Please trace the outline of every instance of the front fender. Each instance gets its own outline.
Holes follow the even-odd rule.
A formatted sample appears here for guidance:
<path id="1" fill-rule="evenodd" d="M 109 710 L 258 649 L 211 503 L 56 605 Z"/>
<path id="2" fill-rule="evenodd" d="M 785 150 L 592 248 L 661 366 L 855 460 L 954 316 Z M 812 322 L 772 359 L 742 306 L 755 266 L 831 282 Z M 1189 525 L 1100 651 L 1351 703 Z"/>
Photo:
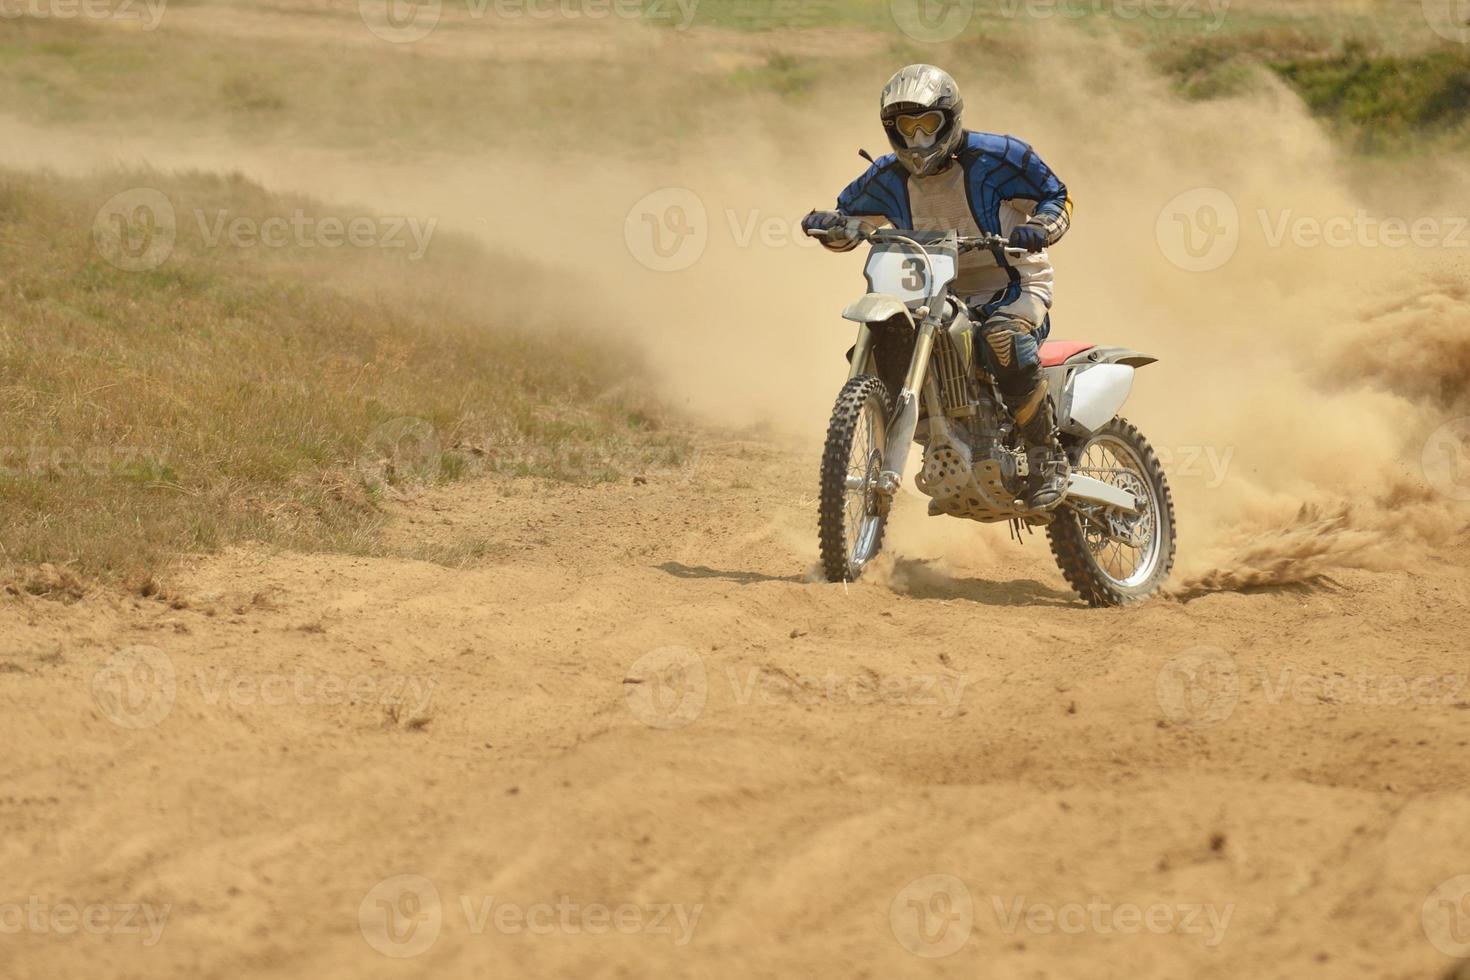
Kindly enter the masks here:
<path id="1" fill-rule="evenodd" d="M 860 323 L 869 324 L 886 321 L 895 317 L 901 317 L 911 329 L 915 328 L 914 319 L 906 304 L 892 295 L 879 293 L 869 293 L 845 308 L 842 313 L 843 318 Z"/>

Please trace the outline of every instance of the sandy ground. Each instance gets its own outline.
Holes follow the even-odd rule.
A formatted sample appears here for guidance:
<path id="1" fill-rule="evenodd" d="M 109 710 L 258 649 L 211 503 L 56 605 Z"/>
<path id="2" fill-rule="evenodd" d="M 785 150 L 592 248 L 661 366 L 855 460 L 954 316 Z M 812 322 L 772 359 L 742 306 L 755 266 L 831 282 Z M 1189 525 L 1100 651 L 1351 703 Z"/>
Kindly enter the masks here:
<path id="1" fill-rule="evenodd" d="M 1464 640 L 1470 617 L 1470 541 L 1462 538 L 1413 573 L 1347 572 L 1330 589 L 1219 595 L 1096 611 L 1069 596 L 1039 537 L 1017 549 L 993 529 L 951 523 L 942 560 L 922 542 L 936 535 L 915 505 L 899 515 L 889 561 L 856 587 L 811 584 L 814 457 L 710 435 L 692 467 L 635 484 L 588 488 L 484 481 L 423 493 L 397 505 L 392 535 L 492 538 L 499 557 L 476 568 L 240 550 L 186 566 L 159 600 L 95 593 L 73 604 L 7 595 L 0 604 L 3 775 L 0 779 L 0 974 L 7 977 L 818 976 L 1440 976 L 1470 949 L 1470 794 L 1470 698 Z"/>
<path id="2" fill-rule="evenodd" d="M 928 518 L 910 498 L 870 579 L 851 588 L 814 583 L 816 454 L 705 432 L 692 467 L 601 488 L 483 480 L 419 493 L 393 507 L 392 538 L 485 542 L 490 558 L 465 567 L 241 549 L 184 564 L 153 599 L 97 591 L 74 603 L 0 594 L 0 978 L 476 977 L 523 976 L 1443 977 L 1470 958 L 1470 654 L 1470 536 L 1448 537 L 1393 571 L 1339 570 L 1326 582 L 1092 611 L 1070 595 L 1039 536 L 1018 548 L 999 530 Z M 161 166 L 237 167 L 276 188 L 343 193 L 411 213 L 478 215 L 463 163 L 425 189 L 384 164 L 327 167 L 311 148 L 228 146 L 58 132 L 4 116 L 0 163 L 72 170 L 145 154 Z M 309 19 L 298 8 L 196 5 L 169 11 L 165 32 L 229 33 L 267 43 L 373 44 L 351 4 L 321 4 Z M 1213 403 L 1174 358 L 1135 404 L 1151 434 L 1187 413 L 1188 445 L 1241 447 L 1235 478 L 1257 475 L 1291 413 L 1268 404 L 1261 420 L 1193 432 Z M 585 24 L 466 26 L 449 8 L 443 28 L 421 45 L 378 45 L 385 52 L 591 61 L 610 56 L 607 38 Z M 628 49 L 723 71 L 776 53 L 876 43 L 844 33 L 723 35 L 696 29 L 687 39 L 639 35 Z M 1382 496 L 1342 460 L 1371 466 L 1396 417 L 1362 412 L 1334 417 L 1311 492 Z M 622 254 L 625 213 L 646 192 L 678 178 L 639 174 L 577 191 L 603 200 L 606 233 L 587 254 Z M 799 214 L 853 162 L 845 142 L 832 174 L 798 175 L 788 200 L 706 191 L 712 204 L 757 200 L 768 214 Z M 774 250 L 691 273 L 690 296 L 791 262 Z M 1130 310 L 1125 330 L 1089 325 L 1085 334 L 1155 349 Z M 732 346 L 719 348 L 722 380 L 759 402 Z M 788 272 L 822 310 L 849 296 L 853 269 L 836 293 Z M 1168 376 L 1189 385 L 1189 413 L 1160 410 Z M 1112 185 L 1094 176 L 1092 227 L 1105 228 Z M 1181 507 L 1182 549 L 1201 540 L 1199 509 Z M 1149 281 L 1147 312 L 1164 320 L 1171 292 Z M 786 358 L 805 386 L 815 362 L 798 346 Z M 1439 313 L 1411 330 L 1453 332 L 1457 320 Z M 730 164 L 767 184 L 760 153 Z M 1310 154 L 1279 170 L 1322 180 Z M 805 340 L 828 363 L 849 341 Z M 630 258 L 606 273 L 643 290 Z M 1138 228 L 1152 256 L 1157 201 Z M 1319 413 L 1292 423 L 1321 430 Z"/>

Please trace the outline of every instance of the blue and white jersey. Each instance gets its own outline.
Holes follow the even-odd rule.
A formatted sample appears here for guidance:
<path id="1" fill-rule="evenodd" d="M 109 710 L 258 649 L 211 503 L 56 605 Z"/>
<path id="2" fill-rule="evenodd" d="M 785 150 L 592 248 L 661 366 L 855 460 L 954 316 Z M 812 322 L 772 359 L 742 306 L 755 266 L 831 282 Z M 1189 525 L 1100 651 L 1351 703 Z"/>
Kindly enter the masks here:
<path id="1" fill-rule="evenodd" d="M 1044 230 L 1048 246 L 1059 240 L 1069 228 L 1072 203 L 1065 186 L 1027 143 L 1010 136 L 967 131 L 956 155 L 957 164 L 934 176 L 912 177 L 892 153 L 881 157 L 839 195 L 836 210 L 851 216 L 882 218 L 895 227 L 937 232 L 958 231 L 961 235 L 992 234 L 1008 235 L 1017 226 L 1028 222 Z M 953 292 L 977 305 L 997 301 L 1022 289 L 1040 295 L 1049 306 L 1052 287 L 1052 267 L 1045 251 L 997 263 L 992 252 L 980 251 L 963 254 Z"/>

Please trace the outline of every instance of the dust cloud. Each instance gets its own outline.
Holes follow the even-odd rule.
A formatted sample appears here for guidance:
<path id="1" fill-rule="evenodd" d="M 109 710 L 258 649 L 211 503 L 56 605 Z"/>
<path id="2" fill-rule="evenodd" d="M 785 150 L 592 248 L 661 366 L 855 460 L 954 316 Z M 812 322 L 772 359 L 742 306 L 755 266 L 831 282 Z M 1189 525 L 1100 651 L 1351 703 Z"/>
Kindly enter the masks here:
<path id="1" fill-rule="evenodd" d="M 1026 137 L 1067 181 L 1077 204 L 1073 231 L 1053 252 L 1059 274 L 1053 336 L 1135 347 L 1162 359 L 1140 373 L 1127 414 L 1146 431 L 1170 469 L 1180 518 L 1179 595 L 1320 580 L 1343 567 L 1379 568 L 1418 561 L 1438 541 L 1463 529 L 1467 513 L 1450 497 L 1427 488 L 1422 461 L 1430 433 L 1469 409 L 1470 313 L 1464 274 L 1455 267 L 1470 242 L 1453 199 L 1466 180 L 1432 164 L 1445 195 L 1403 208 L 1402 185 L 1415 183 L 1410 164 L 1385 181 L 1355 171 L 1292 94 L 1263 77 L 1254 95 L 1203 103 L 1183 101 L 1121 43 L 1058 31 L 1018 79 L 948 61 L 967 95 L 967 124 Z M 778 234 L 811 206 L 824 206 L 862 167 L 856 148 L 883 149 L 871 98 L 894 65 L 876 63 L 800 108 L 769 104 L 729 122 L 719 140 L 692 140 L 646 175 L 649 190 L 675 184 L 695 189 L 709 211 L 709 243 L 699 263 L 680 274 L 634 274 L 621 283 L 621 309 L 636 310 L 670 375 L 669 391 L 694 409 L 731 422 L 761 417 L 816 438 L 841 375 L 849 334 L 836 311 L 861 289 L 860 256 L 832 256 Z M 1239 239 L 1223 261 L 1197 272 L 1167 221 L 1171 206 L 1188 218 L 1217 201 L 1227 202 Z M 895 528 L 893 545 L 958 558 L 977 549 L 933 522 Z M 1385 220 L 1424 222 L 1427 246 L 1407 245 Z M 773 218 L 769 243 L 743 246 L 736 231 Z"/>
<path id="2" fill-rule="evenodd" d="M 1450 496 L 1428 490 L 1421 460 L 1430 433 L 1470 409 L 1470 295 L 1453 241 L 1429 248 L 1391 244 L 1381 229 L 1313 245 L 1300 230 L 1336 220 L 1434 219 L 1441 239 L 1453 238 L 1456 194 L 1470 183 L 1434 164 L 1442 196 L 1419 191 L 1412 213 L 1401 210 L 1414 165 L 1406 163 L 1389 179 L 1356 172 L 1292 95 L 1265 77 L 1250 95 L 1207 102 L 1185 102 L 1121 42 L 1044 24 L 1029 61 L 991 63 L 972 47 L 931 53 L 956 75 L 966 96 L 966 124 L 1027 138 L 1067 182 L 1076 203 L 1073 231 L 1053 252 L 1058 280 L 1053 336 L 1138 348 L 1162 359 L 1139 373 L 1127 414 L 1149 436 L 1170 469 L 1181 527 L 1176 595 L 1321 580 L 1342 567 L 1380 567 L 1418 561 L 1435 542 L 1462 529 L 1467 515 Z M 272 188 L 439 218 L 443 228 L 471 234 L 489 246 L 492 263 L 531 264 L 541 272 L 528 287 L 489 273 L 507 308 L 525 306 L 531 319 L 616 337 L 646 354 L 666 404 L 723 428 L 751 427 L 816 448 L 853 333 L 838 313 L 863 288 L 860 253 L 832 256 L 799 235 L 799 216 L 824 205 L 865 166 L 856 150 L 886 150 L 876 119 L 875 96 L 896 64 L 876 55 L 794 102 L 752 91 L 712 109 L 696 77 L 640 109 L 681 119 L 681 107 L 721 122 L 650 145 L 621 139 L 616 126 L 568 114 L 540 144 L 469 157 L 423 153 L 410 163 L 315 148 L 231 144 L 226 138 L 154 132 L 130 140 L 43 129 L 0 117 L 0 164 L 84 170 L 121 164 L 237 171 Z M 1227 261 L 1194 271 L 1167 212 L 1198 218 L 1202 201 L 1234 223 L 1239 238 Z M 981 545 L 919 516 L 892 531 L 892 546 L 986 564 L 1006 538 L 1002 527 Z M 652 46 L 637 28 L 609 24 L 598 57 L 639 59 L 674 77 L 688 47 Z"/>

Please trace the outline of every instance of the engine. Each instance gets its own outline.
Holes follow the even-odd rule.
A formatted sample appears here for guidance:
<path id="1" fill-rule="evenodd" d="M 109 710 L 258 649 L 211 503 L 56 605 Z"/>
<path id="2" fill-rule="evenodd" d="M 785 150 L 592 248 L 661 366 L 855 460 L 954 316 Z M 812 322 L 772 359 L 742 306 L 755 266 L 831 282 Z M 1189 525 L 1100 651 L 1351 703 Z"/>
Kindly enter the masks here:
<path id="1" fill-rule="evenodd" d="M 922 471 L 915 477 L 915 485 L 934 500 L 933 511 L 981 521 L 1005 521 L 1018 515 L 1017 499 L 1028 467 L 1024 452 L 1005 446 L 1003 436 L 1009 429 L 1009 420 L 1001 415 L 993 399 L 983 393 L 971 368 L 973 353 L 960 347 L 969 342 L 968 329 L 937 331 L 930 367 L 944 416 L 927 420 L 928 434 Z"/>

